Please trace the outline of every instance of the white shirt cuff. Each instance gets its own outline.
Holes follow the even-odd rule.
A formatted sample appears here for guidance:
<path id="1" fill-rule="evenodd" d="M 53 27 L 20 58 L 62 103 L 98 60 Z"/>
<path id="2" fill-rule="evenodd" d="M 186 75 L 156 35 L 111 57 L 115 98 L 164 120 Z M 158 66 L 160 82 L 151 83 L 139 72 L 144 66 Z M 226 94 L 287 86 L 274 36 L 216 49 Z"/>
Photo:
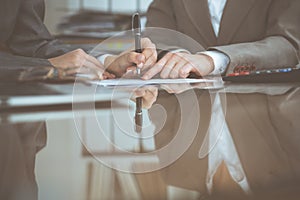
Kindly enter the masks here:
<path id="1" fill-rule="evenodd" d="M 204 51 L 199 53 L 204 54 L 209 56 L 213 59 L 214 65 L 214 70 L 209 74 L 212 75 L 216 75 L 224 73 L 230 61 L 229 57 L 223 53 L 218 51 Z"/>
<path id="2" fill-rule="evenodd" d="M 102 65 L 104 66 L 105 60 L 107 57 L 113 55 L 111 54 L 105 54 L 103 55 L 102 55 L 97 58 Z"/>

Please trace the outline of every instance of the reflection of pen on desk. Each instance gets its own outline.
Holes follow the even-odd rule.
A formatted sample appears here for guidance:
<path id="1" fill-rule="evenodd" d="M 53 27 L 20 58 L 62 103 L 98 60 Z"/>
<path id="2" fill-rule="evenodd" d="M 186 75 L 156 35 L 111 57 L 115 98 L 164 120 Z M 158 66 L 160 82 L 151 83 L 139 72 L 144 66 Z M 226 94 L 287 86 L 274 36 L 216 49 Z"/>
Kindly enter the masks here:
<path id="1" fill-rule="evenodd" d="M 135 13 L 132 18 L 132 26 L 134 34 L 135 42 L 135 52 L 140 53 L 142 53 L 141 44 L 141 30 L 140 17 L 138 13 Z M 135 122 L 135 130 L 137 133 L 141 133 L 142 131 L 143 118 L 142 117 L 142 97 L 137 97 L 136 99 L 136 103 Z M 138 67 L 136 67 L 137 72 L 136 70 L 138 76 L 140 76 L 140 68 Z"/>
<path id="2" fill-rule="evenodd" d="M 142 131 L 143 118 L 142 117 L 142 97 L 137 97 L 136 100 L 136 105 L 135 120 L 135 130 L 137 133 L 141 133 Z"/>

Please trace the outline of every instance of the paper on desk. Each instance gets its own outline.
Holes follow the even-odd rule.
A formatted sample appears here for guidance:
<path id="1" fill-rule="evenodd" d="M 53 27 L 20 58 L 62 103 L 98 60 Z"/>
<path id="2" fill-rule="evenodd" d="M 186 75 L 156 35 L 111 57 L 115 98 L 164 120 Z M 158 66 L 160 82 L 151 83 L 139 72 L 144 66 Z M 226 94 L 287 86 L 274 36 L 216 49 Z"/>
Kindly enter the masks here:
<path id="1" fill-rule="evenodd" d="M 148 80 L 134 79 L 108 79 L 110 80 L 91 81 L 90 83 L 102 86 L 134 86 L 153 85 L 171 84 L 175 84 L 200 83 L 211 83 L 216 82 L 216 80 L 210 79 L 152 79 Z"/>

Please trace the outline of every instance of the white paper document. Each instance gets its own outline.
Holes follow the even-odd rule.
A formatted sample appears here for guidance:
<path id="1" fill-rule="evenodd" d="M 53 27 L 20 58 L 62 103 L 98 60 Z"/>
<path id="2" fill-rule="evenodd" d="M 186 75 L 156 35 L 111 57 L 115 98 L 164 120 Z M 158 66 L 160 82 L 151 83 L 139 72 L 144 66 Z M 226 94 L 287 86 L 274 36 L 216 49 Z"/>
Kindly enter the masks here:
<path id="1" fill-rule="evenodd" d="M 102 86 L 134 86 L 153 85 L 172 84 L 181 84 L 200 83 L 212 83 L 217 82 L 217 80 L 211 79 L 190 79 L 186 78 L 188 79 L 152 79 L 148 80 L 134 79 L 114 79 L 95 81 L 91 81 L 90 83 Z"/>

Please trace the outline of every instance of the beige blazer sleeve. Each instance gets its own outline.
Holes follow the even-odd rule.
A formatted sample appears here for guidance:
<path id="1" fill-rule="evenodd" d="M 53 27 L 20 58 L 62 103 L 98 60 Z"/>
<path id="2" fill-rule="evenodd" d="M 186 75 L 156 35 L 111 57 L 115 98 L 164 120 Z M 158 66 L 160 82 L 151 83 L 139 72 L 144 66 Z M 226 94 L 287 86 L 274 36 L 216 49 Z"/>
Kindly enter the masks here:
<path id="1" fill-rule="evenodd" d="M 154 0 L 147 13 L 147 26 L 167 28 L 181 32 L 191 37 L 201 44 L 205 49 L 210 50 L 212 49 L 220 51 L 229 56 L 230 60 L 226 73 L 231 73 L 239 66 L 245 66 L 250 65 L 255 67 L 251 69 L 258 69 L 295 66 L 298 62 L 300 38 L 300 28 L 299 24 L 300 18 L 299 7 L 299 1 L 295 0 L 276 0 L 262 1 L 258 0 L 240 1 L 236 1 L 228 0 L 223 13 L 218 37 L 215 36 L 211 23 L 207 0 Z"/>

